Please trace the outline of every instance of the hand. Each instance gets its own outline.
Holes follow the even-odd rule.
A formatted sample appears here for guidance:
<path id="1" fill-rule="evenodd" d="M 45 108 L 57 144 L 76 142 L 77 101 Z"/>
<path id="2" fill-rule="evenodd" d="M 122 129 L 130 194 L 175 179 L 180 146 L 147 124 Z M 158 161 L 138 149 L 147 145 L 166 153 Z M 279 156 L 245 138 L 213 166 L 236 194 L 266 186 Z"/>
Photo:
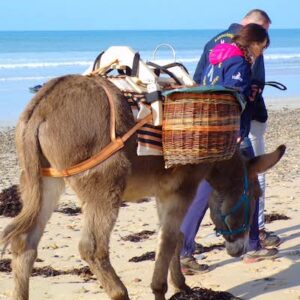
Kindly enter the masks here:
<path id="1" fill-rule="evenodd" d="M 258 85 L 254 84 L 252 84 L 251 87 L 251 95 L 249 96 L 249 100 L 251 101 L 255 101 L 256 98 L 258 94 L 260 94 L 262 91 L 261 87 L 260 89 Z"/>

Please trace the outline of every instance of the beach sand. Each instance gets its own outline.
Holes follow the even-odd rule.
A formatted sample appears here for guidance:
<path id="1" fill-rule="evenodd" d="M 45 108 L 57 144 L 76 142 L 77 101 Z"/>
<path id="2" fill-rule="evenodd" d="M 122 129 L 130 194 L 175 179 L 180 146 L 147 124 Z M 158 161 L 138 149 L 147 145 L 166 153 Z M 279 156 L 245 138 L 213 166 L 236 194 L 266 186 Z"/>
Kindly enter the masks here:
<path id="1" fill-rule="evenodd" d="M 198 286 L 215 290 L 226 291 L 244 299 L 270 300 L 279 299 L 291 300 L 300 299 L 300 224 L 299 220 L 300 206 L 300 118 L 299 99 L 294 100 L 285 99 L 270 104 L 268 130 L 266 137 L 267 150 L 272 151 L 279 145 L 283 143 L 287 146 L 286 156 L 271 170 L 267 174 L 266 203 L 266 210 L 268 215 L 278 213 L 287 216 L 289 220 L 276 220 L 266 225 L 267 229 L 273 231 L 281 237 L 283 242 L 280 246 L 279 257 L 273 260 L 247 264 L 243 263 L 240 258 L 232 258 L 220 247 L 204 254 L 205 258 L 201 262 L 205 263 L 210 265 L 210 272 L 200 275 L 186 276 L 187 282 L 192 287 Z M 150 284 L 154 262 L 150 260 L 139 262 L 129 262 L 130 258 L 150 252 L 155 251 L 158 225 L 158 220 L 156 214 L 155 201 L 151 200 L 137 204 L 130 204 L 120 209 L 119 218 L 112 235 L 111 242 L 111 260 L 118 274 L 128 288 L 131 299 L 137 300 L 154 299 L 150 289 Z M 81 214 L 71 216 L 55 211 L 47 226 L 39 247 L 38 262 L 34 263 L 36 267 L 50 266 L 56 270 L 65 271 L 86 266 L 85 262 L 79 257 L 78 246 L 80 236 Z M 103 290 L 95 280 L 91 279 L 86 281 L 84 277 L 69 274 L 52 277 L 37 276 L 31 277 L 30 293 L 33 300 L 49 299 L 62 300 L 68 299 L 77 300 L 108 299 Z M 14 128 L 3 128 L 0 132 L 0 191 L 18 183 L 18 170 L 13 140 Z M 224 242 L 221 237 L 211 236 L 214 227 L 207 213 L 196 240 L 206 247 Z M 0 272 L 0 299 L 9 299 L 13 286 L 11 273 Z M 72 191 L 67 190 L 60 202 L 59 207 L 70 206 L 80 206 Z M 125 241 L 121 238 L 131 234 L 138 233 L 145 230 L 150 231 L 149 237 L 137 242 Z M 0 231 L 9 223 L 11 218 L 0 216 Z M 170 285 L 167 296 L 170 297 L 175 293 Z M 3 258 L 7 259 L 11 257 L 8 249 Z"/>

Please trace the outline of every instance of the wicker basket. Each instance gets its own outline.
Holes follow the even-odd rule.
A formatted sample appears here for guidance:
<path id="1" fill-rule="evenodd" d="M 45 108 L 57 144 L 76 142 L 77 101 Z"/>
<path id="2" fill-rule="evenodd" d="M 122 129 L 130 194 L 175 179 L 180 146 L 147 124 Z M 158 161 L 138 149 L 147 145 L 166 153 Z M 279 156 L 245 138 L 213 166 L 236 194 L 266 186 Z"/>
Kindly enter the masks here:
<path id="1" fill-rule="evenodd" d="M 185 93 L 181 92 L 171 94 L 165 98 L 164 106 L 163 125 L 163 150 L 165 162 L 165 167 L 168 168 L 176 165 L 195 164 L 202 162 L 212 162 L 231 158 L 236 148 L 237 138 L 240 126 L 240 106 L 234 95 L 230 93 Z"/>

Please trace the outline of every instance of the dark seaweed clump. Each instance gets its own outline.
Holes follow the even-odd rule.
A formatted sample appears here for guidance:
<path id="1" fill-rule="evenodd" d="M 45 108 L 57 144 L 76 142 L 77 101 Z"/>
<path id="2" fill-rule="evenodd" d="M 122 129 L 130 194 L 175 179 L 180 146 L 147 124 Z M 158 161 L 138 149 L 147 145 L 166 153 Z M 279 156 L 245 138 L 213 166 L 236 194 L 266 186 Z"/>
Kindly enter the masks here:
<path id="1" fill-rule="evenodd" d="M 138 262 L 150 260 L 150 261 L 154 261 L 155 259 L 155 252 L 153 251 L 149 252 L 147 252 L 144 254 L 140 256 L 136 256 L 131 258 L 130 260 L 129 258 L 129 262 Z"/>
<path id="2" fill-rule="evenodd" d="M 265 217 L 265 223 L 270 223 L 277 220 L 286 220 L 291 219 L 285 215 L 277 213 L 272 213 L 270 214 L 266 214 Z"/>
<path id="3" fill-rule="evenodd" d="M 143 240 L 147 239 L 156 232 L 154 231 L 144 230 L 138 233 L 128 235 L 121 238 L 122 240 L 126 241 L 135 242 L 139 242 Z"/>
<path id="4" fill-rule="evenodd" d="M 169 300 L 236 300 L 240 299 L 227 292 L 218 291 L 214 291 L 210 289 L 198 288 L 200 287 L 196 287 L 187 292 L 181 292 L 177 293 L 170 298 Z"/>
<path id="5" fill-rule="evenodd" d="M 73 206 L 75 207 L 65 206 L 63 207 L 62 207 L 56 210 L 56 212 L 58 212 L 71 216 L 77 215 L 81 213 L 81 208 L 79 207 Z"/>
<path id="6" fill-rule="evenodd" d="M 6 217 L 14 217 L 19 214 L 22 208 L 22 204 L 20 196 L 19 189 L 18 185 L 13 185 L 10 187 L 2 190 L 0 194 L 0 215 L 2 215 Z"/>
<path id="7" fill-rule="evenodd" d="M 96 279 L 88 266 L 81 267 L 63 271 L 64 270 L 59 270 L 55 269 L 50 266 L 44 266 L 42 267 L 35 267 L 33 268 L 31 276 L 53 277 L 63 275 L 76 275 L 82 277 L 85 281 L 92 280 L 96 280 Z M 12 271 L 11 266 L 11 259 L 3 259 L 1 260 L 0 261 L 0 272 L 10 273 Z"/>

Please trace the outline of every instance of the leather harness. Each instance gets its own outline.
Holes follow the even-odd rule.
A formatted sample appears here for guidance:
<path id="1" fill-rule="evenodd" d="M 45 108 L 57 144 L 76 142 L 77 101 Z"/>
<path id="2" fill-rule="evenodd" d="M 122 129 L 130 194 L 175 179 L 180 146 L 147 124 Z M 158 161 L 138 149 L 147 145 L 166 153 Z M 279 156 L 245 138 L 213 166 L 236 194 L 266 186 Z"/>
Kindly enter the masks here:
<path id="1" fill-rule="evenodd" d="M 66 177 L 78 174 L 82 172 L 92 168 L 101 163 L 112 155 L 119 150 L 124 147 L 124 143 L 141 127 L 152 120 L 152 114 L 148 115 L 140 121 L 121 137 L 116 137 L 115 130 L 115 125 L 116 121 L 114 101 L 108 88 L 104 86 L 102 86 L 108 98 L 110 107 L 110 134 L 111 142 L 106 146 L 98 153 L 86 160 L 70 167 L 66 168 L 62 170 L 58 170 L 54 168 L 42 168 L 42 175 L 50 177 Z"/>

